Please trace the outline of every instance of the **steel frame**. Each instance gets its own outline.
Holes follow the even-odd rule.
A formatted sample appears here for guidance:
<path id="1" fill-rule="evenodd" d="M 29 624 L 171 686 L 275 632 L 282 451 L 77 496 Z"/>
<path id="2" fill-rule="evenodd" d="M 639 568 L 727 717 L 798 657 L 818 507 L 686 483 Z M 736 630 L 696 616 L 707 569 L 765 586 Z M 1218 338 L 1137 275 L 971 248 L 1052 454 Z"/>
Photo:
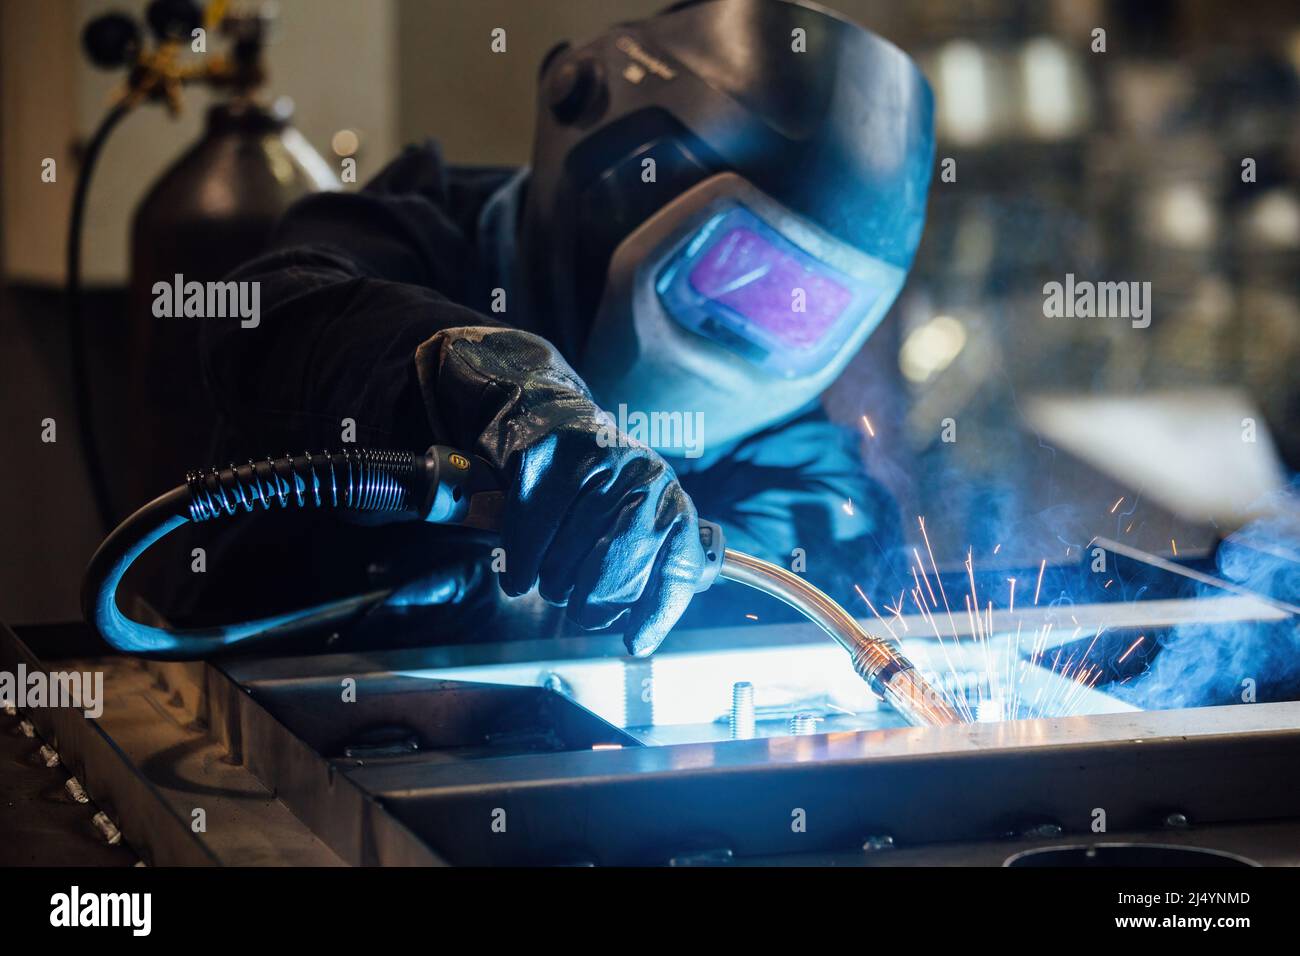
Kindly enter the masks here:
<path id="1" fill-rule="evenodd" d="M 150 675 L 153 707 L 174 706 L 193 717 L 187 727 L 257 786 L 261 814 L 244 815 L 242 825 L 294 844 L 250 854 L 234 838 L 194 833 L 168 774 L 175 774 L 175 741 L 161 734 L 156 747 L 119 747 L 110 713 L 97 723 L 69 710 L 32 714 L 37 726 L 148 861 L 158 863 L 287 862 L 374 864 L 630 864 L 854 853 L 866 842 L 921 849 L 1056 832 L 1090 839 L 1098 808 L 1105 811 L 1108 832 L 1153 831 L 1172 818 L 1211 828 L 1300 819 L 1300 701 L 923 729 L 914 728 L 643 748 L 552 690 L 463 685 L 421 679 L 421 670 L 487 663 L 575 657 L 620 659 L 631 673 L 643 663 L 625 658 L 616 636 L 282 658 L 243 658 L 203 665 L 107 663 Z M 360 680 L 383 714 L 490 712 L 495 702 L 544 714 L 568 735 L 569 750 L 480 759 L 450 759 L 436 750 L 375 759 L 345 754 L 311 725 L 310 696 L 345 676 Z M 825 641 L 815 626 L 795 624 L 684 632 L 674 642 L 697 650 Z M 0 627 L 0 666 L 52 667 L 10 630 Z M 1144 610 L 1147 627 L 1196 615 L 1194 601 L 1153 601 Z M 1291 611 L 1272 602 L 1236 596 L 1253 604 L 1238 610 L 1263 620 L 1283 620 Z M 623 749 L 589 749 L 607 734 Z M 808 821 L 803 833 L 789 825 L 796 810 Z"/>

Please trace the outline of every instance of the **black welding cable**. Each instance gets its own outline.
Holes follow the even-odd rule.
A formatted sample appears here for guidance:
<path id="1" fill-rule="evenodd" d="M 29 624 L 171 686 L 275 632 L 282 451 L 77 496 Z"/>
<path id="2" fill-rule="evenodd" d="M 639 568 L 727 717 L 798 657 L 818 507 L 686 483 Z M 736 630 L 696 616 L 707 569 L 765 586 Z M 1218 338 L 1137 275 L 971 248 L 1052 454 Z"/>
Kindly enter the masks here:
<path id="1" fill-rule="evenodd" d="M 114 516 L 106 474 L 93 429 L 92 407 L 85 339 L 81 291 L 81 243 L 87 195 L 96 162 L 111 131 L 130 111 L 134 104 L 129 98 L 114 106 L 103 119 L 88 144 L 76 181 L 72 203 L 66 254 L 66 277 L 67 335 L 72 381 L 72 391 L 75 413 L 78 420 L 78 438 L 96 510 L 104 529 L 112 528 Z"/>
<path id="2" fill-rule="evenodd" d="M 84 617 L 108 642 L 123 652 L 166 659 L 195 659 L 250 638 L 273 637 L 345 619 L 385 599 L 387 591 L 364 594 L 256 620 L 203 628 L 176 630 L 143 624 L 126 616 L 117 605 L 117 588 L 131 565 L 155 543 L 186 523 L 221 519 L 262 510 L 325 509 L 349 512 L 385 513 L 394 518 L 419 518 L 428 511 L 430 480 L 428 455 L 352 448 L 342 452 L 307 453 L 189 474 L 186 482 L 144 506 L 115 529 L 93 556 L 84 578 L 81 598 Z"/>

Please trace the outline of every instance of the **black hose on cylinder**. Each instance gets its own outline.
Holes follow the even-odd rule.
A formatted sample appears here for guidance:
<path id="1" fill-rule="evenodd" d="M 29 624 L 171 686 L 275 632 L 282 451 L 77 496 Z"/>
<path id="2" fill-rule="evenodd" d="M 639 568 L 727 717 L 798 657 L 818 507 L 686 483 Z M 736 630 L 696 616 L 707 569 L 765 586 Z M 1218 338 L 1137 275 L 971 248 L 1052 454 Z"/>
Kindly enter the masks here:
<path id="1" fill-rule="evenodd" d="M 89 141 L 82 158 L 74 189 L 66 249 L 66 299 L 67 339 L 72 377 L 73 404 L 78 421 L 77 435 L 96 511 L 104 529 L 112 527 L 114 514 L 106 471 L 94 431 L 93 408 L 85 334 L 81 281 L 81 250 L 83 226 L 89 186 L 100 154 L 110 133 L 134 106 L 133 100 L 124 100 L 113 107 L 105 116 Z"/>

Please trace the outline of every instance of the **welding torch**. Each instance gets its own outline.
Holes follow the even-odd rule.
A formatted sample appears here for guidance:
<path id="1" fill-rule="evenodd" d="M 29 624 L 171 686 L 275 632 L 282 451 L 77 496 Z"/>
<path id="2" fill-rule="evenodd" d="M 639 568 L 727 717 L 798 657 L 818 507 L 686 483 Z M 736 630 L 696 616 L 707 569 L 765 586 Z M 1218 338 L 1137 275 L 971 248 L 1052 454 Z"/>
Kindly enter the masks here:
<path id="1" fill-rule="evenodd" d="M 382 602 L 391 592 L 377 592 L 237 624 L 179 630 L 147 625 L 127 617 L 117 606 L 116 591 L 129 566 L 156 542 L 183 524 L 206 522 L 261 510 L 324 509 L 492 531 L 498 531 L 504 496 L 493 468 L 479 457 L 439 445 L 422 453 L 361 449 L 286 456 L 190 473 L 185 483 L 150 502 L 117 527 L 94 554 L 83 581 L 82 605 L 85 618 L 109 644 L 127 653 L 170 659 L 202 657 L 238 642 L 303 631 Z M 887 702 L 913 726 L 938 726 L 964 722 L 951 705 L 890 642 L 868 633 L 851 614 L 815 586 L 781 567 L 727 547 L 720 526 L 700 520 L 700 536 L 707 563 L 695 591 L 704 592 L 720 578 L 752 587 L 789 604 L 819 626 L 848 652 L 855 671 L 879 698 Z"/>

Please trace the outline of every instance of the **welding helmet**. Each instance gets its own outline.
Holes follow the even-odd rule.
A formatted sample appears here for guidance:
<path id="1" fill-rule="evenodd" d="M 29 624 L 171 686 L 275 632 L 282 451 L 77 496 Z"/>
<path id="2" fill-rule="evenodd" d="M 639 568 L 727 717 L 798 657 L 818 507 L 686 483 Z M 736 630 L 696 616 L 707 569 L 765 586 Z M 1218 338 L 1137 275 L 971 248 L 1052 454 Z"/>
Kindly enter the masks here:
<path id="1" fill-rule="evenodd" d="M 520 236 L 534 306 L 550 315 L 550 331 L 606 410 L 701 413 L 713 447 L 740 439 L 799 411 L 830 385 L 882 319 L 900 290 L 920 240 L 933 155 L 932 94 L 916 64 L 898 48 L 824 8 L 781 0 L 690 0 L 649 19 L 616 27 L 579 50 L 563 45 L 549 54 L 541 70 L 538 129 Z"/>

